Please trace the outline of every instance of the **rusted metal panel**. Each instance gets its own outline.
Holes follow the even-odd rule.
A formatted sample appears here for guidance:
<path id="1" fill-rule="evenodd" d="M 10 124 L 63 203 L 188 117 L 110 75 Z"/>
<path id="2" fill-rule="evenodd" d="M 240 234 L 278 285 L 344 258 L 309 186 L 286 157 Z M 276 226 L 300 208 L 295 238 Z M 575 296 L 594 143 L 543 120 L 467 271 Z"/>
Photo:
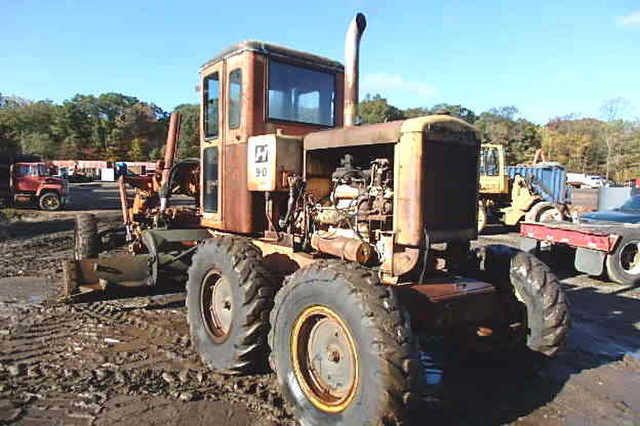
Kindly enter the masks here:
<path id="1" fill-rule="evenodd" d="M 420 246 L 424 240 L 423 215 L 423 205 L 424 183 L 422 178 L 423 174 L 423 152 L 424 146 L 422 132 L 418 133 L 403 133 L 400 142 L 395 146 L 394 173 L 394 230 L 396 234 L 396 244 L 411 246 Z"/>
<path id="2" fill-rule="evenodd" d="M 458 328 L 469 326 L 476 326 L 486 319 L 496 318 L 496 314 L 501 310 L 495 289 L 492 285 L 475 280 L 450 277 L 443 277 L 438 280 L 434 279 L 431 283 L 401 286 L 397 287 L 397 293 L 400 300 L 411 316 L 412 327 L 425 330 Z"/>
<path id="3" fill-rule="evenodd" d="M 118 180 L 118 185 L 120 202 L 121 206 L 121 211 L 123 219 L 123 224 L 128 225 L 131 221 L 128 206 L 128 199 L 126 186 L 125 181 L 125 176 L 120 176 Z"/>
<path id="4" fill-rule="evenodd" d="M 220 106 L 225 109 L 223 125 L 221 129 L 224 135 L 223 139 L 225 144 L 242 143 L 246 141 L 251 128 L 248 121 L 248 117 L 252 117 L 252 105 L 254 93 L 250 89 L 249 84 L 248 71 L 252 69 L 251 64 L 253 60 L 253 54 L 250 52 L 245 52 L 240 55 L 236 55 L 227 59 L 225 63 L 224 71 L 225 75 L 223 92 L 225 97 L 221 99 Z M 230 77 L 232 72 L 237 72 L 239 69 L 241 73 L 241 98 L 240 121 L 236 127 L 230 127 L 231 108 L 230 97 Z"/>
<path id="5" fill-rule="evenodd" d="M 495 287 L 491 284 L 470 278 L 452 277 L 446 277 L 444 278 L 434 278 L 423 284 L 415 284 L 407 286 L 403 286 L 403 288 L 408 288 L 429 298 L 431 302 L 437 303 L 453 299 L 476 294 L 491 293 L 495 291 Z"/>
<path id="6" fill-rule="evenodd" d="M 223 173 L 225 177 L 222 181 L 222 194 L 224 202 L 222 204 L 222 218 L 225 230 L 232 232 L 245 233 L 251 233 L 264 230 L 264 216 L 263 212 L 264 200 L 261 193 L 253 193 L 248 190 L 247 181 L 247 142 L 224 146 L 224 164 Z"/>
<path id="7" fill-rule="evenodd" d="M 444 115 L 436 115 L 409 119 L 401 123 L 401 131 L 400 142 L 394 146 L 394 192 L 396 196 L 394 202 L 394 227 L 397 243 L 401 245 L 414 246 L 421 246 L 427 233 L 431 242 L 460 241 L 474 238 L 477 231 L 477 202 L 479 141 L 474 127 L 464 121 Z M 443 182 L 442 177 L 448 177 Z"/>
<path id="8" fill-rule="evenodd" d="M 303 252 L 294 252 L 292 248 L 281 245 L 265 239 L 256 239 L 251 242 L 260 248 L 268 268 L 272 272 L 277 275 L 288 275 L 300 268 L 308 265 L 317 260 L 314 256 Z"/>
<path id="9" fill-rule="evenodd" d="M 169 179 L 169 175 L 174 162 L 175 157 L 180 126 L 180 114 L 177 112 L 173 112 L 170 117 L 169 127 L 167 137 L 167 141 L 165 147 L 164 163 L 162 173 L 161 187 L 167 186 Z"/>
<path id="10" fill-rule="evenodd" d="M 308 134 L 304 139 L 304 149 L 307 150 L 354 146 L 370 145 L 388 143 L 397 143 L 400 139 L 400 131 L 404 120 L 361 126 L 340 128 L 316 132 Z"/>
<path id="11" fill-rule="evenodd" d="M 253 40 L 247 40 L 230 46 L 220 52 L 202 66 L 202 69 L 238 54 L 245 52 L 250 52 L 270 57 L 279 58 L 290 61 L 295 61 L 303 65 L 313 66 L 317 68 L 325 68 L 326 70 L 343 72 L 344 68 L 340 62 L 324 57 L 306 52 L 300 51 L 266 42 Z"/>
<path id="12" fill-rule="evenodd" d="M 149 263 L 151 259 L 150 255 L 145 254 L 133 256 L 126 255 L 114 256 L 106 258 L 83 259 L 75 262 L 75 279 L 80 286 L 99 284 L 100 280 L 104 280 L 126 286 L 134 286 L 143 285 L 145 281 L 150 275 Z"/>

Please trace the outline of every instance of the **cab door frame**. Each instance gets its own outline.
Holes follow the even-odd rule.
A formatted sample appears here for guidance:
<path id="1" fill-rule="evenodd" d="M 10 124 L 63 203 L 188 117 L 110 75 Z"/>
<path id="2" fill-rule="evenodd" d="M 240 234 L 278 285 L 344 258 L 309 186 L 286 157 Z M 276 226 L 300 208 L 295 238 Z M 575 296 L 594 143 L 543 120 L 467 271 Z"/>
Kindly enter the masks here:
<path id="1" fill-rule="evenodd" d="M 202 221 L 204 225 L 222 229 L 223 221 L 223 205 L 222 188 L 225 177 L 223 172 L 224 154 L 224 148 L 226 136 L 226 72 L 225 61 L 223 60 L 209 66 L 201 72 L 200 111 L 200 132 L 201 136 L 200 157 L 202 168 L 200 175 L 200 205 L 202 209 Z M 205 152 L 207 148 L 217 148 L 217 188 L 216 207 L 215 211 L 207 211 L 207 168 Z M 207 80 L 216 74 L 218 78 L 217 132 L 216 136 L 209 136 L 207 125 L 207 100 L 210 99 Z"/>

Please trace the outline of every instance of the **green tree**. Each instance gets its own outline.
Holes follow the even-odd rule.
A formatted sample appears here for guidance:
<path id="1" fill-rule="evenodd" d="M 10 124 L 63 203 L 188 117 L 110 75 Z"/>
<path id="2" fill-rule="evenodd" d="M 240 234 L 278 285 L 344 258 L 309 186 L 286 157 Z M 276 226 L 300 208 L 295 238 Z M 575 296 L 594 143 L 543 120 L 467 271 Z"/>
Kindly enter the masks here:
<path id="1" fill-rule="evenodd" d="M 199 117 L 200 109 L 198 104 L 181 104 L 175 108 L 175 112 L 179 112 L 181 117 L 180 124 L 180 131 L 178 141 L 178 158 L 195 158 L 199 157 Z"/>
<path id="2" fill-rule="evenodd" d="M 48 156 L 55 155 L 55 145 L 60 141 L 53 124 L 57 115 L 58 106 L 54 105 L 51 101 L 45 101 L 31 102 L 17 97 L 2 97 L 0 111 L 0 151 L 18 153 L 27 153 Z"/>
<path id="3" fill-rule="evenodd" d="M 460 105 L 456 105 L 444 103 L 440 103 L 435 105 L 428 110 L 428 114 L 435 114 L 445 112 L 447 112 L 451 115 L 466 121 L 472 124 L 478 120 L 478 116 L 471 110 Z"/>
<path id="4" fill-rule="evenodd" d="M 496 143 L 504 145 L 506 148 L 507 164 L 522 164 L 530 162 L 533 158 L 535 151 L 541 147 L 541 143 L 542 137 L 539 126 L 523 118 L 515 118 L 518 114 L 518 109 L 513 106 L 507 106 L 505 107 L 493 108 L 488 111 L 481 113 L 479 117 L 474 123 L 481 132 L 483 136 L 483 143 Z"/>
<path id="5" fill-rule="evenodd" d="M 612 166 L 615 166 L 616 160 L 620 155 L 629 132 L 628 123 L 621 119 L 630 108 L 630 104 L 624 98 L 616 98 L 607 100 L 601 105 L 601 113 L 606 123 L 603 130 L 603 139 L 605 143 L 607 151 L 605 174 L 606 179 L 610 179 Z"/>
<path id="6" fill-rule="evenodd" d="M 549 159 L 565 165 L 571 171 L 583 173 L 597 173 L 601 159 L 599 147 L 603 123 L 599 120 L 589 119 L 578 119 L 572 116 L 553 118 L 542 130 L 542 146 Z"/>
<path id="7" fill-rule="evenodd" d="M 367 94 L 364 99 L 359 105 L 359 114 L 362 120 L 363 124 L 371 124 L 396 120 L 401 119 L 404 117 L 401 110 L 388 103 L 387 99 L 383 98 L 378 94 L 373 95 Z"/>

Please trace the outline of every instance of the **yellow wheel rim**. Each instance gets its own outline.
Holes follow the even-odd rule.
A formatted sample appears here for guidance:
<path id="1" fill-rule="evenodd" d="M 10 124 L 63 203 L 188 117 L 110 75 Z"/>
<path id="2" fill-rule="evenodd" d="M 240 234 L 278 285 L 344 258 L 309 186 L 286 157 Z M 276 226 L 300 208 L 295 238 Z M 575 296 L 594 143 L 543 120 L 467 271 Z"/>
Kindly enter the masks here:
<path id="1" fill-rule="evenodd" d="M 307 308 L 299 315 L 294 324 L 290 344 L 290 350 L 295 377 L 306 397 L 317 408 L 328 413 L 337 413 L 346 409 L 354 399 L 359 381 L 359 371 L 358 354 L 354 340 L 348 328 L 340 316 L 328 307 L 315 305 Z"/>

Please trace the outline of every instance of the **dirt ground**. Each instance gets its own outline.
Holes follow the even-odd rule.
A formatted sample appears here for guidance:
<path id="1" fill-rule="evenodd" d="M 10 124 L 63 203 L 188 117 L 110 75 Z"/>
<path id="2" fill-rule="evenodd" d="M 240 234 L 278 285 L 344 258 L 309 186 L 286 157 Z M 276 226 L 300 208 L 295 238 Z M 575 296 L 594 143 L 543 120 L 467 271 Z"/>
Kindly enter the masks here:
<path id="1" fill-rule="evenodd" d="M 183 294 L 132 294 L 126 297 L 96 295 L 75 304 L 60 303 L 61 261 L 71 256 L 74 211 L 95 211 L 106 223 L 118 220 L 118 201 L 115 186 L 107 184 L 74 185 L 70 212 L 50 213 L 21 210 L 9 224 L 0 225 L 0 424 L 41 425 L 263 425 L 295 424 L 280 395 L 272 373 L 227 378 L 211 372 L 201 364 L 189 341 Z M 594 279 L 561 267 L 556 269 L 571 302 L 572 326 L 566 351 L 535 376 L 504 359 L 470 356 L 439 347 L 441 403 L 424 405 L 416 416 L 415 424 L 448 425 L 586 425 L 640 425 L 640 290 Z M 492 226 L 478 244 L 517 244 L 516 235 Z"/>

